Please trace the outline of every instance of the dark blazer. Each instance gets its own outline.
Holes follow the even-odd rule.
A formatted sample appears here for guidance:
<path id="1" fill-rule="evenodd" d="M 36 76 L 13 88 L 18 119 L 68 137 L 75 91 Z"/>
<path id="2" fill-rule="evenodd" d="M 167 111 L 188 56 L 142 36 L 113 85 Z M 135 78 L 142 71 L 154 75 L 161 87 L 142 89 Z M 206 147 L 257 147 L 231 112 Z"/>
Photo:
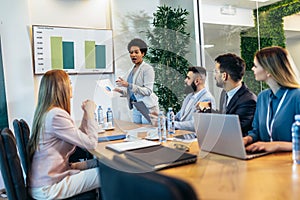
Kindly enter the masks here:
<path id="1" fill-rule="evenodd" d="M 230 101 L 227 107 L 226 108 L 226 114 L 235 114 L 239 116 L 240 123 L 243 135 L 244 136 L 246 136 L 249 130 L 252 130 L 252 123 L 254 116 L 256 105 L 257 98 L 255 94 L 249 90 L 247 86 L 243 83 L 241 88 L 237 91 Z M 220 108 L 219 110 L 222 114 L 222 107 L 225 97 L 226 93 L 224 89 L 221 94 L 220 101 Z"/>

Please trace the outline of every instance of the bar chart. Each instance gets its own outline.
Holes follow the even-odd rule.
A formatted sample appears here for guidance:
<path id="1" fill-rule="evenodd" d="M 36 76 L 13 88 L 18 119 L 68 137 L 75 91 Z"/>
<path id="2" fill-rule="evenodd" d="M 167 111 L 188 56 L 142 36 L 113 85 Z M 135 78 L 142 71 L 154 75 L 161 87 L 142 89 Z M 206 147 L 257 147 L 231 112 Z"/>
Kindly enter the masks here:
<path id="1" fill-rule="evenodd" d="M 35 74 L 42 74 L 51 69 L 61 69 L 71 73 L 113 73 L 113 51 L 112 30 L 94 29 L 70 28 L 64 27 L 42 26 L 34 25 L 32 28 L 33 32 L 34 68 Z"/>

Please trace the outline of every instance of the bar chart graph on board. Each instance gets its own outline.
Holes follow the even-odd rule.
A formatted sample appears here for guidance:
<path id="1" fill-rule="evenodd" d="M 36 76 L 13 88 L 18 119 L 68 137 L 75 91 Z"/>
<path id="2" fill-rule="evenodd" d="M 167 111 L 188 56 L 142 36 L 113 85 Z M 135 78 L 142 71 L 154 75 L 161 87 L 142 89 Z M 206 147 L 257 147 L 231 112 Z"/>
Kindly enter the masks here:
<path id="1" fill-rule="evenodd" d="M 113 49 L 112 30 L 75 28 L 61 27 L 45 26 L 33 25 L 32 29 L 34 62 L 34 70 L 35 74 L 42 74 L 51 69 L 62 69 L 70 73 L 113 73 Z"/>

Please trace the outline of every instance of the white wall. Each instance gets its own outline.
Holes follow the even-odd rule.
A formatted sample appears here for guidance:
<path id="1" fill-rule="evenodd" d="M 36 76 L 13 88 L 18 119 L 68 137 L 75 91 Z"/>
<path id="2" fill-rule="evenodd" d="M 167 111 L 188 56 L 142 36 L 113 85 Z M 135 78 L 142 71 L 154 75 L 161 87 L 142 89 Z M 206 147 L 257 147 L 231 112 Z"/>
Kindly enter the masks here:
<path id="1" fill-rule="evenodd" d="M 29 12 L 31 25 L 49 25 L 53 26 L 76 27 L 86 28 L 105 29 L 110 28 L 110 14 L 108 0 L 41 0 L 29 0 Z M 97 89 L 96 84 L 97 80 L 106 78 L 111 79 L 112 75 L 105 74 L 92 74 L 86 75 L 80 74 L 82 75 L 71 75 L 73 89 L 72 110 L 72 115 L 75 120 L 79 120 L 82 116 L 82 112 L 80 108 L 81 102 L 87 99 L 93 99 L 98 104 L 105 104 L 105 109 L 109 106 L 111 106 L 111 101 L 104 102 L 106 99 L 94 98 Z M 35 91 L 37 92 L 41 76 L 35 76 Z"/>
<path id="2" fill-rule="evenodd" d="M 286 42 L 286 47 L 290 54 L 298 70 L 299 73 L 300 71 L 300 58 L 299 54 L 300 48 L 300 41 L 299 37 L 295 39 L 287 39 Z M 300 36 L 300 31 L 299 34 Z"/>
<path id="3" fill-rule="evenodd" d="M 7 103 L 8 105 L 8 115 L 10 128 L 12 125 L 12 121 L 16 118 L 23 118 L 31 124 L 34 108 L 34 98 L 33 75 L 31 53 L 31 47 L 29 30 L 30 22 L 28 11 L 28 0 L 13 0 L 15 1 L 0 0 L 0 32 L 2 43 L 3 62 L 5 79 Z"/>
<path id="4" fill-rule="evenodd" d="M 29 14 L 31 19 L 31 24 L 43 25 L 64 26 L 92 28 L 96 28 L 103 29 L 108 28 L 107 26 L 108 4 L 109 0 L 29 0 Z"/>
<path id="5" fill-rule="evenodd" d="M 300 47 L 300 15 L 298 14 L 293 14 L 295 15 L 285 17 L 284 20 L 284 28 L 286 32 L 286 47 L 291 55 L 295 64 L 300 72 L 300 59 L 299 55 Z M 299 23 L 294 23 L 297 22 Z"/>
<path id="6" fill-rule="evenodd" d="M 17 0 L 11 1 L 1 0 L 0 15 L 0 32 L 2 41 L 3 59 L 4 71 L 7 97 L 9 124 L 12 124 L 13 119 L 18 118 L 24 118 L 31 125 L 37 96 L 39 82 L 41 77 L 33 74 L 32 55 L 30 30 L 32 25 L 36 24 L 41 25 L 96 28 L 103 29 L 110 28 L 110 14 L 108 0 Z M 112 74 L 106 75 L 96 74 L 98 75 L 89 75 L 71 76 L 73 83 L 73 87 L 76 92 L 73 101 L 73 114 L 76 119 L 80 118 L 81 114 L 80 106 L 82 101 L 87 98 L 93 99 L 96 88 L 96 80 L 106 78 L 112 79 Z M 101 99 L 98 103 L 105 100 Z"/>

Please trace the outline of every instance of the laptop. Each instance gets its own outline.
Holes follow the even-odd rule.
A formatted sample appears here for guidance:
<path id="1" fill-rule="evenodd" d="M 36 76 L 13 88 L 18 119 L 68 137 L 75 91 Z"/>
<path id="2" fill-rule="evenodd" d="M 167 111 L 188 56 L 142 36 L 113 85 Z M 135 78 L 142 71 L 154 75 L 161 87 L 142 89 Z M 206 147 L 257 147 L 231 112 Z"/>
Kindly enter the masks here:
<path id="1" fill-rule="evenodd" d="M 149 123 L 151 123 L 151 119 L 149 114 L 150 114 L 149 110 L 144 103 L 145 102 L 139 101 L 137 102 L 133 102 L 133 104 L 139 112 L 141 112 L 142 115 L 146 118 Z"/>
<path id="2" fill-rule="evenodd" d="M 194 125 L 197 136 L 199 147 L 202 151 L 215 153 L 233 157 L 246 160 L 261 156 L 268 154 L 268 152 L 250 153 L 252 154 L 247 153 L 244 144 L 238 115 L 231 115 L 208 113 L 194 113 Z"/>
<path id="3" fill-rule="evenodd" d="M 129 151 L 127 151 L 124 153 L 126 157 L 135 162 L 148 169 L 154 170 L 158 170 L 171 167 L 188 164 L 195 163 L 197 160 L 197 155 L 192 154 L 188 153 L 164 146 L 154 146 L 146 148 Z"/>

